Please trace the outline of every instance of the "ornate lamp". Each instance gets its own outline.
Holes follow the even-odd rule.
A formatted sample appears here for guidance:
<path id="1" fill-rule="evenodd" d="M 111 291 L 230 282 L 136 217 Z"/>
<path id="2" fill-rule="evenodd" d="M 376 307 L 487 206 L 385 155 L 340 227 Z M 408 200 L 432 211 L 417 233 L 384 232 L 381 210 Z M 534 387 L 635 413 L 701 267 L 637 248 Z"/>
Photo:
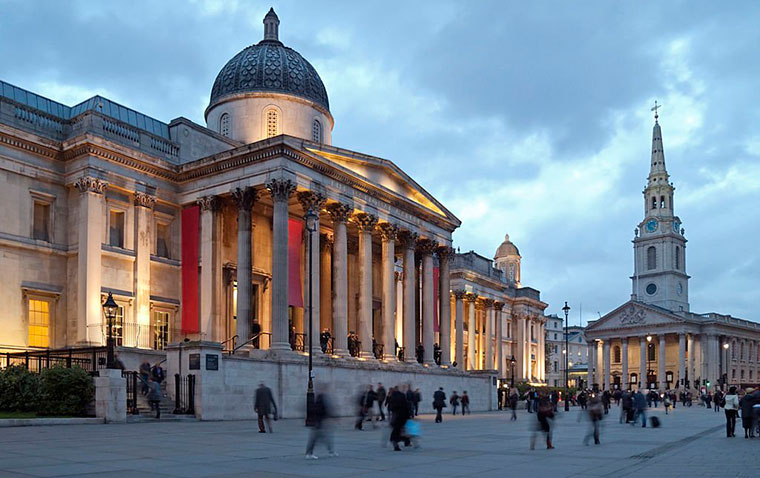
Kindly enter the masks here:
<path id="1" fill-rule="evenodd" d="M 565 317 L 565 348 L 564 352 L 565 366 L 565 393 L 569 394 L 569 377 L 568 373 L 569 363 L 569 356 L 568 349 L 569 351 L 568 336 L 568 316 L 570 308 L 566 300 L 564 306 L 562 309 L 564 313 Z M 569 396 L 564 397 L 564 405 L 565 411 L 569 411 Z"/>
<path id="2" fill-rule="evenodd" d="M 107 299 L 103 305 L 104 314 L 107 320 L 107 355 L 106 368 L 111 369 L 115 368 L 114 345 L 114 340 L 112 330 L 113 322 L 116 316 L 118 305 L 113 298 L 112 292 L 109 291 Z"/>
<path id="3" fill-rule="evenodd" d="M 312 243 L 313 234 L 317 231 L 318 219 L 318 215 L 313 208 L 309 208 L 305 216 L 306 228 L 309 237 L 308 258 L 308 275 L 309 279 L 308 296 L 309 319 L 308 340 L 308 378 L 306 400 L 307 413 L 306 414 L 306 426 L 314 426 L 314 403 L 315 401 L 313 383 L 312 358 L 313 353 L 312 349 L 313 333 L 313 295 L 312 276 L 313 272 L 312 267 L 313 250 Z"/>

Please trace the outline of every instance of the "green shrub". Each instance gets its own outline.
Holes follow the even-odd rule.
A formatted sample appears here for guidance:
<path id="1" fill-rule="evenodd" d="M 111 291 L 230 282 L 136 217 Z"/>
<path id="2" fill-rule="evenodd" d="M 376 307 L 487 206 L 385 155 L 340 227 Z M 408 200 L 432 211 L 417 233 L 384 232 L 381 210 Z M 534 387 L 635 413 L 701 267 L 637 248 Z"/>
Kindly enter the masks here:
<path id="1" fill-rule="evenodd" d="M 58 366 L 43 370 L 41 374 L 39 415 L 67 415 L 79 416 L 85 414 L 87 405 L 94 399 L 94 387 L 92 378 L 88 373 L 79 367 L 67 368 Z"/>
<path id="2" fill-rule="evenodd" d="M 0 372 L 0 411 L 23 412 L 37 412 L 40 401 L 40 376 L 30 372 L 23 366 L 19 365 L 17 366 L 10 366 Z"/>

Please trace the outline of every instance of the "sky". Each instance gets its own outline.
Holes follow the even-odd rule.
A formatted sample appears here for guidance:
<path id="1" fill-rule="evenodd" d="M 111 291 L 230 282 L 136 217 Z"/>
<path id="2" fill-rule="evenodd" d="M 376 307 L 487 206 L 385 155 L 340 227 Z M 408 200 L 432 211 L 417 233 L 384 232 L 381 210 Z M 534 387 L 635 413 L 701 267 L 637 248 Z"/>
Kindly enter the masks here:
<path id="1" fill-rule="evenodd" d="M 644 217 L 643 190 L 649 170 L 654 101 L 658 100 L 667 168 L 676 187 L 675 208 L 689 239 L 686 258 L 692 312 L 719 312 L 760 322 L 760 253 L 756 245 L 760 232 L 760 57 L 760 2 L 660 1 L 344 1 L 135 1 L 125 2 L 0 0 L 0 79 L 72 106 L 96 93 L 166 122 L 182 115 L 205 126 L 203 115 L 216 74 L 233 55 L 263 37 L 263 16 L 272 5 L 280 17 L 280 39 L 312 62 L 326 85 L 335 122 L 333 145 L 393 160 L 463 222 L 454 235 L 454 247 L 491 257 L 507 232 L 522 252 L 522 284 L 540 290 L 548 313 L 560 313 L 565 300 L 571 305 L 570 325 L 597 319 L 630 298 L 634 229 Z"/>

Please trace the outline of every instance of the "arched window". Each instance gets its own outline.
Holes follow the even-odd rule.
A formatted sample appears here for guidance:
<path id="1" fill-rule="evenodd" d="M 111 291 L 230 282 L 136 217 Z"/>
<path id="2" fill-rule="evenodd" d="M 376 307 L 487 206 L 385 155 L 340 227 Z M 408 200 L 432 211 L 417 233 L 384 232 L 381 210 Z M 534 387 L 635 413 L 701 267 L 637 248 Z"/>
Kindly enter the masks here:
<path id="1" fill-rule="evenodd" d="M 319 120 L 315 119 L 314 119 L 312 127 L 312 141 L 319 143 L 323 142 L 322 135 L 322 126 Z"/>
<path id="2" fill-rule="evenodd" d="M 226 137 L 230 137 L 230 117 L 228 113 L 224 113 L 220 118 L 220 122 L 219 129 L 220 134 Z"/>
<path id="3" fill-rule="evenodd" d="M 657 200 L 656 196 L 653 196 L 652 199 L 652 209 L 657 209 Z"/>
<path id="4" fill-rule="evenodd" d="M 655 246 L 650 246 L 647 250 L 647 270 L 654 270 L 657 266 L 657 255 Z"/>
<path id="5" fill-rule="evenodd" d="M 267 138 L 270 138 L 279 135 L 279 116 L 277 110 L 271 109 L 266 112 L 266 118 Z"/>
<path id="6" fill-rule="evenodd" d="M 660 201 L 660 208 L 663 208 L 663 210 L 666 206 L 665 200 L 665 196 L 661 196 Z"/>
<path id="7" fill-rule="evenodd" d="M 731 347 L 731 356 L 732 360 L 736 360 L 737 356 L 736 355 L 737 350 L 735 342 L 732 342 Z"/>
<path id="8" fill-rule="evenodd" d="M 613 362 L 616 363 L 621 363 L 621 357 L 622 355 L 620 346 L 615 346 L 613 350 Z"/>
<path id="9" fill-rule="evenodd" d="M 681 269 L 681 256 L 680 258 L 681 251 L 679 246 L 675 246 L 675 256 L 674 260 L 675 264 L 674 263 L 676 271 Z"/>

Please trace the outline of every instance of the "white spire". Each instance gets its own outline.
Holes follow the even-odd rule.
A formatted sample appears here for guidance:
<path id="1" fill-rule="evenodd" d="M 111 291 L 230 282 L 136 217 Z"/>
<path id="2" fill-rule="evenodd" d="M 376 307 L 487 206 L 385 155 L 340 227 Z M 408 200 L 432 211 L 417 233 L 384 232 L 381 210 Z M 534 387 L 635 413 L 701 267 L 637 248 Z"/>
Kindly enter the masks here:
<path id="1" fill-rule="evenodd" d="M 667 182 L 668 178 L 668 174 L 666 169 L 663 146 L 661 129 L 658 120 L 659 116 L 657 110 L 662 107 L 655 100 L 655 105 L 650 109 L 655 112 L 655 124 L 653 128 L 651 162 L 650 168 L 649 183 L 651 184 L 658 180 Z"/>

